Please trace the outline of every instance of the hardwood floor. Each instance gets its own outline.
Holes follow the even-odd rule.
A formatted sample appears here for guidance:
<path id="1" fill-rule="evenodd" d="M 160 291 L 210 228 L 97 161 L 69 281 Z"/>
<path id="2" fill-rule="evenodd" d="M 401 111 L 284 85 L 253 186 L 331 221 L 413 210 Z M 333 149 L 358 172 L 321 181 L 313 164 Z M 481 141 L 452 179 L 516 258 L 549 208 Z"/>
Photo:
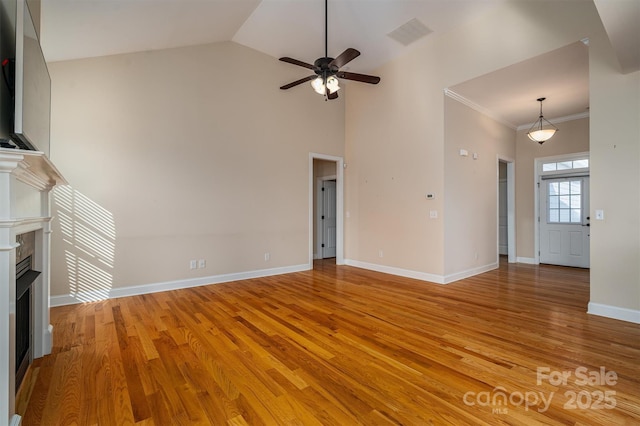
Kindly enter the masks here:
<path id="1" fill-rule="evenodd" d="M 286 424 L 323 425 L 556 424 L 607 425 L 640 424 L 640 325 L 585 314 L 589 294 L 588 271 L 561 267 L 503 264 L 500 269 L 444 286 L 319 261 L 313 271 L 55 308 L 50 312 L 55 335 L 53 353 L 34 362 L 17 399 L 24 425 L 259 425 Z M 561 373 L 571 374 L 561 383 Z"/>

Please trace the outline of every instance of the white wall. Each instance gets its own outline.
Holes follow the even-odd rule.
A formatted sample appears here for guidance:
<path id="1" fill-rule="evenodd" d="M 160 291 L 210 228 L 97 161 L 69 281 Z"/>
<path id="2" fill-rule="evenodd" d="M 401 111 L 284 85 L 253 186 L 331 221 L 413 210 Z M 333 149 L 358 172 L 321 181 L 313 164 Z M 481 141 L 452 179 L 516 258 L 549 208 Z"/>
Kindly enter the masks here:
<path id="1" fill-rule="evenodd" d="M 57 218 L 52 250 L 54 256 L 52 295 L 63 295 L 87 291 L 106 292 L 110 289 L 273 268 L 308 265 L 308 200 L 309 152 L 341 156 L 344 148 L 344 98 L 327 103 L 307 86 L 281 92 L 278 86 L 300 77 L 300 71 L 254 50 L 230 42 L 209 45 L 55 63 L 49 64 L 52 78 L 52 159 L 71 185 L 56 191 L 54 213 Z M 190 259 L 205 259 L 205 269 L 189 270 Z M 270 252 L 270 261 L 264 261 L 264 252 Z"/>

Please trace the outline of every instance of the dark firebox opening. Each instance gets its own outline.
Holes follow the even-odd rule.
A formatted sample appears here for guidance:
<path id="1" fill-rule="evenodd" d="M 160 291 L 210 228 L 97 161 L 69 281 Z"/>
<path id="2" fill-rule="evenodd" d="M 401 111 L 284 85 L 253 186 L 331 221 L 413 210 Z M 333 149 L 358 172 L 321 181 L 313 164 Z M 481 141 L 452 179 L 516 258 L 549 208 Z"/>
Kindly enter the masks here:
<path id="1" fill-rule="evenodd" d="M 16 264 L 16 314 L 15 318 L 16 324 L 15 330 L 16 334 L 16 377 L 15 382 L 17 391 L 26 373 L 32 358 L 32 286 L 40 273 L 32 269 L 32 256 L 29 256 Z"/>

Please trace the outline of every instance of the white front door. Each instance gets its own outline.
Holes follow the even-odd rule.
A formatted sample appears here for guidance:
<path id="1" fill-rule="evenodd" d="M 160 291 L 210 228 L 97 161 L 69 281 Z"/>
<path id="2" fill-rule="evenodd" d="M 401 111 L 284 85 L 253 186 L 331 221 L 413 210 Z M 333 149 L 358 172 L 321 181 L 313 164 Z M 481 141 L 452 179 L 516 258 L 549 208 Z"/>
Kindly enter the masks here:
<path id="1" fill-rule="evenodd" d="M 336 256 L 336 181 L 324 181 L 322 190 L 323 196 L 322 227 L 322 258 L 330 258 Z"/>
<path id="2" fill-rule="evenodd" d="M 539 197 L 540 203 L 539 221 L 540 239 L 540 263 L 586 268 L 590 266 L 590 254 L 589 239 L 590 235 L 589 198 L 589 176 L 579 177 L 560 177 L 541 180 Z"/>

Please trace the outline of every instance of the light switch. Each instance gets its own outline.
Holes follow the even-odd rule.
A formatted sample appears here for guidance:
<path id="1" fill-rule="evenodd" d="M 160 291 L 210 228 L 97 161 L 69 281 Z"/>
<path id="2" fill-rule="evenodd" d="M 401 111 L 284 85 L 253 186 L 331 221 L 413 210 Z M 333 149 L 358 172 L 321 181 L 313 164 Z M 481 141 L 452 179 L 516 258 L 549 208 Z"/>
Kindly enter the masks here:
<path id="1" fill-rule="evenodd" d="M 436 219 L 438 216 L 438 211 L 436 210 L 430 210 L 430 218 L 432 219 Z"/>
<path id="2" fill-rule="evenodd" d="M 595 216 L 596 220 L 604 220 L 604 211 L 602 210 L 596 210 L 595 212 Z"/>

